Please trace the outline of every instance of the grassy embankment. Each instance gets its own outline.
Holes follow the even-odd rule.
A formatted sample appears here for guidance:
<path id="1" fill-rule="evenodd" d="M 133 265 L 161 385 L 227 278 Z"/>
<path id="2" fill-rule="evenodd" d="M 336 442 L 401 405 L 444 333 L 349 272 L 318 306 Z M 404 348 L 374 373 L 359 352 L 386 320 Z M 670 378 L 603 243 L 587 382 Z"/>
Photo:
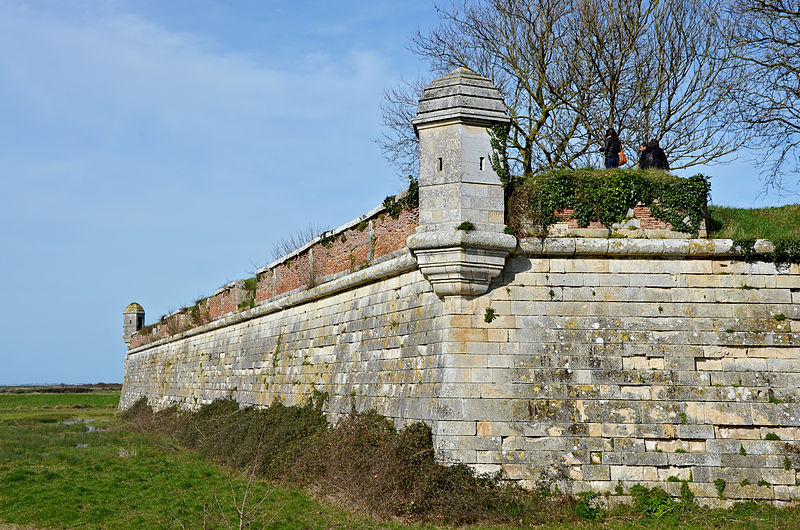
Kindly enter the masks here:
<path id="1" fill-rule="evenodd" d="M 398 523 L 380 523 L 353 512 L 379 514 L 382 521 L 400 520 L 431 524 L 476 520 L 497 524 L 570 528 L 655 528 L 659 527 L 792 528 L 800 527 L 800 510 L 779 510 L 767 505 L 745 504 L 728 511 L 705 510 L 686 500 L 678 504 L 657 491 L 635 494 L 635 505 L 603 512 L 588 502 L 500 487 L 491 480 L 473 480 L 461 470 L 433 464 L 429 431 L 418 425 L 397 433 L 377 415 L 355 415 L 334 430 L 320 423 L 321 416 L 313 406 L 299 408 L 274 405 L 265 411 L 239 410 L 231 403 L 218 403 L 194 415 L 156 414 L 141 406 L 124 420 L 117 415 L 118 391 L 75 394 L 0 394 L 0 528 L 3 522 L 45 528 L 239 527 L 235 503 L 241 505 L 255 461 L 261 475 L 252 481 L 245 512 L 252 527 L 309 528 L 399 527 Z M 288 485 L 305 483 L 306 489 Z M 318 499 L 335 499 L 336 505 Z"/>
<path id="2" fill-rule="evenodd" d="M 800 240 L 800 204 L 793 204 L 780 207 L 754 208 L 752 209 L 712 206 L 708 209 L 711 217 L 711 235 L 715 238 L 727 238 L 739 240 L 753 239 Z"/>

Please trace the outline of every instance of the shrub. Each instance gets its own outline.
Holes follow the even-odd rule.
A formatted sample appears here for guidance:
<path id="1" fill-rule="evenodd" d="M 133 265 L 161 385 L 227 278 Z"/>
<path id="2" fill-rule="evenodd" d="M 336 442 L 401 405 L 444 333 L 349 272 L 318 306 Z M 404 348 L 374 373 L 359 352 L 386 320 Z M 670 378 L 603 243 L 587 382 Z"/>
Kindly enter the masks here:
<path id="1" fill-rule="evenodd" d="M 651 171 L 616 169 L 609 171 L 585 170 L 557 170 L 546 172 L 524 180 L 516 186 L 509 202 L 508 224 L 518 236 L 546 236 L 548 227 L 559 219 L 553 212 L 572 208 L 579 225 L 584 227 L 594 220 L 608 227 L 624 219 L 629 209 L 639 204 L 649 207 L 653 216 L 671 224 L 675 230 L 696 233 L 705 218 L 710 187 L 707 177 L 699 175 L 685 179 L 672 176 L 660 171 Z"/>
<path id="2" fill-rule="evenodd" d="M 672 499 L 671 495 L 662 489 L 658 488 L 649 489 L 643 486 L 637 484 L 632 487 L 630 492 L 634 500 L 633 506 L 634 510 L 648 517 L 654 517 L 658 518 L 671 513 L 680 505 Z"/>
<path id="3" fill-rule="evenodd" d="M 403 209 L 412 209 L 418 207 L 419 203 L 419 194 L 418 181 L 409 174 L 409 185 L 405 195 L 401 194 L 397 196 L 388 196 L 383 200 L 383 205 L 392 218 L 398 218 Z"/>
<path id="4" fill-rule="evenodd" d="M 328 425 L 322 412 L 323 395 L 317 394 L 302 407 L 286 407 L 277 402 L 263 409 L 241 408 L 233 401 L 217 401 L 190 414 L 171 409 L 154 414 L 142 399 L 123 414 L 130 428 L 154 431 L 173 436 L 180 444 L 236 469 L 252 470 L 255 465 L 260 476 L 313 487 L 322 494 L 369 513 L 385 518 L 430 519 L 438 523 L 461 525 L 482 522 L 542 524 L 554 518 L 554 512 L 560 518 L 577 516 L 571 498 L 558 503 L 547 497 L 509 485 L 501 484 L 498 476 L 477 476 L 465 465 L 446 466 L 436 463 L 430 427 L 417 422 L 397 431 L 390 421 L 373 412 L 353 413 L 343 419 L 334 428 Z"/>

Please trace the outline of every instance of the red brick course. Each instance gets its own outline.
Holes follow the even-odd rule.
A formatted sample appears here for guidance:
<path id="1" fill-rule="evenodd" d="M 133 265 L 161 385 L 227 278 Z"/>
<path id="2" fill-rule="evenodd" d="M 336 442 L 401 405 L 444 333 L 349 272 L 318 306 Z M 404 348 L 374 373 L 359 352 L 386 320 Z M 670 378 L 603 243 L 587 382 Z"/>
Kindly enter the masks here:
<path id="1" fill-rule="evenodd" d="M 313 247 L 313 269 L 315 277 L 323 277 L 347 270 L 353 269 L 365 263 L 368 258 L 370 242 L 368 222 L 363 222 L 363 230 L 353 228 L 346 230 L 340 234 Z"/>
<path id="2" fill-rule="evenodd" d="M 266 272 L 258 275 L 258 283 L 256 291 L 255 302 L 258 303 L 268 299 L 274 295 L 273 288 L 273 275 L 274 271 L 271 269 Z"/>
<path id="3" fill-rule="evenodd" d="M 413 233 L 418 225 L 418 220 L 419 210 L 416 208 L 412 210 L 402 210 L 397 219 L 393 219 L 390 215 L 379 216 L 373 224 L 375 240 L 374 253 L 375 258 L 388 254 L 406 246 L 406 238 Z"/>
<path id="4" fill-rule="evenodd" d="M 223 314 L 222 309 L 222 300 L 221 293 L 208 297 L 208 313 L 210 318 L 213 319 L 219 318 Z"/>
<path id="5" fill-rule="evenodd" d="M 633 207 L 633 214 L 635 218 L 640 220 L 640 225 L 642 229 L 671 229 L 672 225 L 652 216 L 649 207 L 640 204 Z M 561 219 L 561 223 L 567 224 L 569 228 L 573 229 L 582 228 L 608 228 L 600 222 L 593 221 L 584 227 L 580 227 L 577 219 L 573 217 L 575 210 L 570 208 L 558 210 L 553 213 Z"/>
<path id="6" fill-rule="evenodd" d="M 649 208 L 642 205 L 638 205 L 634 207 L 634 215 L 636 218 L 641 220 L 641 228 L 646 229 L 671 229 L 672 225 L 666 222 L 652 216 Z"/>
<path id="7" fill-rule="evenodd" d="M 381 212 L 335 235 L 322 239 L 298 255 L 259 274 L 255 298 L 258 303 L 301 287 L 312 287 L 332 275 L 347 271 L 352 271 L 367 264 L 370 260 L 389 254 L 406 246 L 406 239 L 418 227 L 418 208 L 411 210 L 403 210 L 396 219 L 385 212 Z M 207 312 L 207 320 L 213 320 L 238 310 L 238 303 L 245 299 L 244 289 L 229 286 L 216 294 L 198 302 L 200 312 Z M 170 321 L 157 323 L 150 334 L 136 333 L 131 337 L 131 348 L 135 348 L 167 336 L 169 331 L 175 333 L 186 329 L 185 323 L 194 326 L 197 322 L 190 322 L 188 314 L 179 313 L 170 317 Z"/>
<path id="8" fill-rule="evenodd" d="M 235 289 L 232 287 L 228 287 L 220 294 L 222 301 L 222 313 L 226 314 L 234 312 L 237 310 L 237 303 Z"/>

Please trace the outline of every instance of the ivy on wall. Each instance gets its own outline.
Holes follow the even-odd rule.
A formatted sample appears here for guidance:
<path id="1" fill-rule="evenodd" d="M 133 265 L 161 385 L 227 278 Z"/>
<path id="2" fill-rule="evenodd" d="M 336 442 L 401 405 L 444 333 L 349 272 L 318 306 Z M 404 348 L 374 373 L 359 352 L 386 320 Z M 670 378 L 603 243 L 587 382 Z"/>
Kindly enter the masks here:
<path id="1" fill-rule="evenodd" d="M 548 227 L 563 219 L 554 212 L 567 209 L 575 210 L 573 216 L 582 228 L 595 220 L 608 227 L 625 219 L 630 209 L 639 204 L 649 207 L 652 216 L 672 225 L 674 230 L 696 234 L 706 216 L 710 185 L 707 177 L 699 175 L 683 179 L 660 171 L 646 171 L 634 169 L 622 169 L 604 170 L 584 169 L 579 170 L 553 170 L 519 181 L 515 187 L 509 201 L 507 224 L 518 236 L 546 236 Z"/>
<path id="2" fill-rule="evenodd" d="M 738 251 L 742 260 L 747 261 L 770 261 L 777 264 L 788 263 L 800 263 L 800 240 L 784 239 L 769 239 L 774 248 L 774 252 L 767 254 L 760 253 L 755 250 L 756 239 L 748 238 L 746 239 L 732 239 L 732 250 Z"/>
<path id="3" fill-rule="evenodd" d="M 416 208 L 419 204 L 419 194 L 418 181 L 409 174 L 409 185 L 405 195 L 392 196 L 388 196 L 383 200 L 383 205 L 392 218 L 396 219 L 404 209 L 411 209 Z"/>

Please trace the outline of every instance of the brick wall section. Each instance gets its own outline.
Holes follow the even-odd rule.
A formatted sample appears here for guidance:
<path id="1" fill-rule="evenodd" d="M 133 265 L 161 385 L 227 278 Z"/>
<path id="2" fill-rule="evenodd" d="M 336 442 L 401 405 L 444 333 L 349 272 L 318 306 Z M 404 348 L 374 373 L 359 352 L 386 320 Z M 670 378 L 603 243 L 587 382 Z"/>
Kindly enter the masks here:
<path id="1" fill-rule="evenodd" d="M 222 310 L 223 314 L 228 314 L 233 312 L 237 310 L 237 303 L 235 289 L 233 288 L 227 288 L 220 294 L 222 301 Z"/>
<path id="2" fill-rule="evenodd" d="M 418 208 L 411 210 L 403 210 L 396 219 L 381 210 L 363 221 L 317 243 L 297 256 L 266 271 L 259 274 L 255 302 L 260 303 L 299 288 L 317 285 L 333 275 L 363 267 L 372 259 L 386 255 L 406 246 L 406 238 L 415 231 L 418 224 Z M 208 298 L 207 306 L 209 318 L 216 319 L 239 310 L 238 304 L 243 297 L 232 287 L 227 287 L 222 291 Z M 135 333 L 131 339 L 131 347 L 137 347 L 167 336 L 165 326 L 156 323 L 156 328 L 152 334 Z M 313 272 L 309 264 L 309 249 L 313 257 Z"/>
<path id="3" fill-rule="evenodd" d="M 390 253 L 401 248 L 405 247 L 407 237 L 413 233 L 418 225 L 419 209 L 403 210 L 396 220 L 388 215 L 379 216 L 373 220 L 373 225 L 375 241 L 374 246 L 374 257 L 379 257 Z"/>
<path id="4" fill-rule="evenodd" d="M 672 225 L 654 217 L 652 215 L 649 208 L 641 205 L 634 206 L 634 217 L 641 221 L 641 228 L 646 229 L 671 229 Z"/>
<path id="5" fill-rule="evenodd" d="M 150 331 L 150 333 L 138 333 L 134 334 L 131 338 L 131 343 L 130 348 L 137 348 L 152 341 L 156 339 L 151 337 L 154 331 Z"/>
<path id="6" fill-rule="evenodd" d="M 652 216 L 649 208 L 640 204 L 633 208 L 633 217 L 640 220 L 642 229 L 664 229 L 668 230 L 672 228 L 671 224 L 662 221 Z M 562 218 L 564 223 L 571 229 L 575 229 L 579 228 L 578 220 L 572 217 L 575 213 L 574 209 L 569 208 L 560 210 L 553 213 Z M 582 228 L 607 228 L 601 223 L 592 220 L 589 225 Z"/>
<path id="7" fill-rule="evenodd" d="M 255 302 L 257 303 L 262 302 L 270 298 L 274 295 L 273 282 L 274 269 L 271 269 L 265 273 L 258 275 L 258 283 L 256 291 Z"/>
<path id="8" fill-rule="evenodd" d="M 274 269 L 276 278 L 276 294 L 279 295 L 304 286 L 311 286 L 313 282 L 309 266 L 309 253 L 305 252 L 286 262 L 279 265 Z"/>
<path id="9" fill-rule="evenodd" d="M 219 318 L 223 314 L 222 309 L 222 297 L 219 293 L 208 298 L 208 313 L 210 318 L 213 319 Z"/>
<path id="10" fill-rule="evenodd" d="M 361 225 L 347 230 L 321 244 L 313 246 L 313 267 L 315 276 L 324 277 L 347 270 L 356 268 L 367 262 L 370 251 L 370 232 L 369 228 L 370 222 L 364 221 Z"/>

